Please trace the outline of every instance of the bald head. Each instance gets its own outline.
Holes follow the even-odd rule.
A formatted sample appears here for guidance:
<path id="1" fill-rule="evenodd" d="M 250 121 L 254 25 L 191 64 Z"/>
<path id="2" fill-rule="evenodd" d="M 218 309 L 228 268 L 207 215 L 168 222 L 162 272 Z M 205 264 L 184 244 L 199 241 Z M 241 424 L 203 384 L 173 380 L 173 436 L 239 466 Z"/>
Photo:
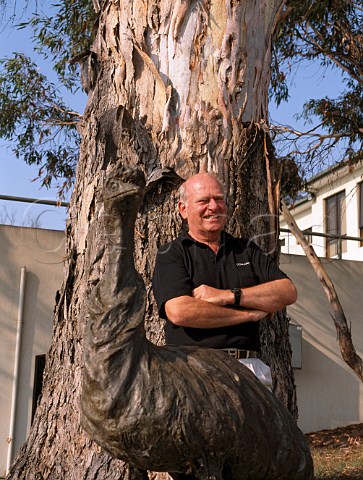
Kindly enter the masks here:
<path id="1" fill-rule="evenodd" d="M 225 188 L 221 181 L 212 173 L 206 172 L 202 172 L 204 173 L 199 173 L 192 176 L 188 179 L 180 186 L 179 191 L 179 201 L 187 205 L 189 193 L 201 187 L 206 184 L 214 183 L 218 186 L 225 197 Z"/>

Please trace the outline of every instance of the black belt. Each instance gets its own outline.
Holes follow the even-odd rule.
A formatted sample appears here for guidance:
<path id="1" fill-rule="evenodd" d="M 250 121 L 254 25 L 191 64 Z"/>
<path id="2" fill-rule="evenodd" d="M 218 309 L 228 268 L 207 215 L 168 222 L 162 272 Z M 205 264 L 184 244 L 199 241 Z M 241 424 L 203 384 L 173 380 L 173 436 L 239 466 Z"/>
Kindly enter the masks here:
<path id="1" fill-rule="evenodd" d="M 223 348 L 225 349 L 220 349 L 227 353 L 231 356 L 237 359 L 258 358 L 259 358 L 258 352 L 251 350 L 242 350 L 235 348 Z"/>

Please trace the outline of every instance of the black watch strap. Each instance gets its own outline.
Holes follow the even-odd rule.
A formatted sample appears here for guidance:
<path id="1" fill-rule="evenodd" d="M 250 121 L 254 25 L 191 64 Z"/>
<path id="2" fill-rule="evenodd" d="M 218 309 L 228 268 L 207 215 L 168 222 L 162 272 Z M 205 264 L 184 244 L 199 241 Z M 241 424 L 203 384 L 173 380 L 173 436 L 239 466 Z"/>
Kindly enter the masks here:
<path id="1" fill-rule="evenodd" d="M 233 306 L 236 307 L 240 306 L 240 302 L 242 294 L 242 290 L 239 288 L 235 288 L 231 289 L 231 291 L 234 295 L 234 301 Z"/>

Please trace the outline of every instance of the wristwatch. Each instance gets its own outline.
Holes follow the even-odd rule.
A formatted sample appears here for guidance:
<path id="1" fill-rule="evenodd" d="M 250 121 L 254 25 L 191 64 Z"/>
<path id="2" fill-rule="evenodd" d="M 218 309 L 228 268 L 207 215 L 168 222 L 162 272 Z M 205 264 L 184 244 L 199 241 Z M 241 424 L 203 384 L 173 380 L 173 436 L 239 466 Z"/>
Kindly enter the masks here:
<path id="1" fill-rule="evenodd" d="M 233 307 L 237 307 L 240 306 L 240 302 L 242 294 L 242 289 L 238 288 L 235 288 L 231 289 L 231 291 L 234 295 L 234 300 Z"/>

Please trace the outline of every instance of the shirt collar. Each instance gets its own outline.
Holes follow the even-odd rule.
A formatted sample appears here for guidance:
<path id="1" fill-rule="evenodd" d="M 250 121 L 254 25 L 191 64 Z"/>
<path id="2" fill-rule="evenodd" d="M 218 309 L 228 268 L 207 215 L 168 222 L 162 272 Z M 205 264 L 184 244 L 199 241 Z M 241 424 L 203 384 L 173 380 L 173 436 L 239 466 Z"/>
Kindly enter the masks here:
<path id="1" fill-rule="evenodd" d="M 179 239 L 180 237 L 182 243 L 187 242 L 205 245 L 203 242 L 200 242 L 191 237 L 187 230 L 183 230 L 180 232 Z M 221 233 L 221 241 L 220 246 L 224 245 L 232 239 L 233 239 L 233 236 L 223 230 Z"/>

